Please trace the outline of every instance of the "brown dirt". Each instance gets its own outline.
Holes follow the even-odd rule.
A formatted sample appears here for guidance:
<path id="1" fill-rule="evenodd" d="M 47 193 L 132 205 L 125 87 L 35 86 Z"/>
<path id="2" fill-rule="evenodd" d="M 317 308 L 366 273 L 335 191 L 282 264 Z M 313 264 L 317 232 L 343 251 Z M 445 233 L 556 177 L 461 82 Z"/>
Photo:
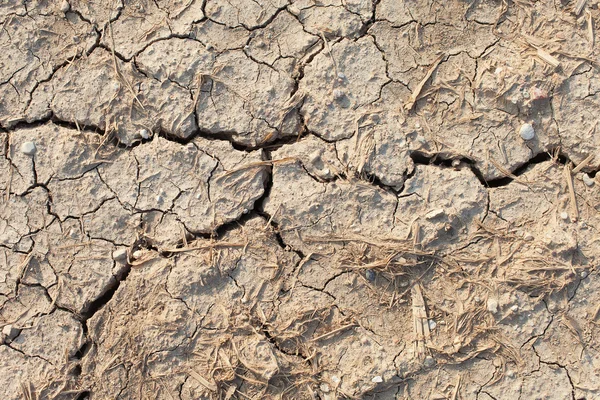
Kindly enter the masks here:
<path id="1" fill-rule="evenodd" d="M 348 0 L 298 1 L 212 0 L 8 0 L 0 5 L 2 59 L 0 66 L 0 390 L 3 399 L 508 399 L 600 399 L 599 314 L 600 169 L 598 1 L 520 0 Z"/>

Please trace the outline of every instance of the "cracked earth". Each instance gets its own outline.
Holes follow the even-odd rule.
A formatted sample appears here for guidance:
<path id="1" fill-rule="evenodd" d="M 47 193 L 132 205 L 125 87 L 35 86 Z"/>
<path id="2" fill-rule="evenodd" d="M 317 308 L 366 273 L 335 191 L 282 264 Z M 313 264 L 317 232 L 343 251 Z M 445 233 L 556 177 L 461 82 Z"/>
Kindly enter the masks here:
<path id="1" fill-rule="evenodd" d="M 599 2 L 559 0 L 316 0 L 7 0 L 0 4 L 0 281 L 0 391 L 3 399 L 574 399 L 600 399 L 600 324 L 600 279 L 598 272 L 600 216 L 599 49 L 596 43 Z"/>

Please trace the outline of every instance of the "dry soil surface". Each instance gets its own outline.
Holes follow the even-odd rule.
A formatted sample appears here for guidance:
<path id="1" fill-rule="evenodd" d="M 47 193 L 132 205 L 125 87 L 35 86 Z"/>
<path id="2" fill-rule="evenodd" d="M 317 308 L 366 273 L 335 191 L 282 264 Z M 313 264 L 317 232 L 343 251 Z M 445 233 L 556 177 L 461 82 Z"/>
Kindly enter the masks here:
<path id="1" fill-rule="evenodd" d="M 507 399 L 600 399 L 600 278 L 597 268 L 600 252 L 600 93 L 599 0 L 3 0 L 0 4 L 0 393 L 2 399 Z"/>

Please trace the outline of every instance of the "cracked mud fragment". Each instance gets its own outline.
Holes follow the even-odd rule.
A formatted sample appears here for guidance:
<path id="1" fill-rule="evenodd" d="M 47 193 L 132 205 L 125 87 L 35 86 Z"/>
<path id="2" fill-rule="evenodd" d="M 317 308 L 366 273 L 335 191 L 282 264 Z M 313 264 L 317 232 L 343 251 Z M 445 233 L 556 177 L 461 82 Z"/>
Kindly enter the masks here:
<path id="1" fill-rule="evenodd" d="M 0 13 L 3 28 L 0 37 L 0 45 L 3 49 L 3 59 L 0 63 L 0 95 L 3 99 L 0 103 L 0 126 L 8 127 L 27 118 L 26 110 L 38 85 L 51 79 L 56 70 L 90 51 L 98 39 L 98 34 L 84 21 L 78 15 L 70 13 L 66 18 L 53 3 L 40 2 L 28 10 L 23 6 L 10 10 L 5 14 Z"/>
<path id="2" fill-rule="evenodd" d="M 261 151 L 246 153 L 234 150 L 230 144 L 225 142 L 213 142 L 200 138 L 196 139 L 184 146 L 161 138 L 156 138 L 151 143 L 128 150 L 115 152 L 111 161 L 99 166 L 99 173 L 103 181 L 116 195 L 120 203 L 128 209 L 143 213 L 151 211 L 173 212 L 189 231 L 197 233 L 212 233 L 217 227 L 237 219 L 254 208 L 254 202 L 263 195 L 266 176 L 266 168 L 261 161 Z M 123 171 L 129 172 L 123 176 Z"/>
<path id="3" fill-rule="evenodd" d="M 295 161 L 273 167 L 273 188 L 265 203 L 265 210 L 277 224 L 286 243 L 305 252 L 320 252 L 326 243 L 355 238 L 378 238 L 382 240 L 414 240 L 415 244 L 427 250 L 436 249 L 444 251 L 456 245 L 460 238 L 469 234 L 474 220 L 483 218 L 486 211 L 487 196 L 476 177 L 468 170 L 457 171 L 425 166 L 416 166 L 414 175 L 407 180 L 404 191 L 399 195 L 364 181 L 352 180 L 338 180 L 330 182 L 320 182 L 306 172 L 300 163 Z M 293 191 L 285 183 L 291 181 L 298 182 Z M 441 187 L 435 183 L 443 180 L 449 185 Z M 280 151 L 272 153 L 277 159 Z"/>
<path id="4" fill-rule="evenodd" d="M 340 1 L 333 0 L 318 2 L 300 0 L 291 2 L 289 9 L 298 19 L 303 25 L 307 31 L 317 35 L 325 34 L 328 37 L 342 37 L 353 38 L 358 37 L 368 22 L 372 17 L 372 2 L 360 0 Z"/>
<path id="5" fill-rule="evenodd" d="M 599 239 L 598 66 L 598 8 L 595 2 L 537 2 L 398 0 L 323 1 L 175 0 L 142 1 L 75 0 L 50 2 L 9 0 L 0 4 L 0 42 L 5 54 L 0 64 L 0 394 L 7 399 L 243 399 L 444 398 L 448 399 L 553 398 L 598 398 Z"/>
<path id="6" fill-rule="evenodd" d="M 301 110 L 308 128 L 324 139 L 330 141 L 348 138 L 354 134 L 357 121 L 369 111 L 368 106 L 378 99 L 381 88 L 389 80 L 386 75 L 385 62 L 381 54 L 370 37 L 364 37 L 355 42 L 346 39 L 331 45 L 331 54 L 327 51 L 319 53 L 305 69 L 305 77 L 300 81 L 299 90 L 307 95 Z"/>
<path id="7" fill-rule="evenodd" d="M 122 62 L 103 49 L 96 49 L 90 56 L 77 60 L 70 67 L 58 72 L 51 83 L 46 84 L 54 89 L 46 93 L 41 93 L 39 98 L 33 98 L 30 118 L 35 120 L 51 113 L 60 120 L 98 129 L 128 145 L 138 142 L 142 139 L 139 132 L 143 129 L 156 133 L 160 131 L 184 139 L 195 133 L 197 129 L 191 96 L 187 90 L 168 80 L 160 81 L 146 77 L 135 70 L 132 64 Z M 89 96 L 91 102 L 83 103 L 78 100 Z"/>

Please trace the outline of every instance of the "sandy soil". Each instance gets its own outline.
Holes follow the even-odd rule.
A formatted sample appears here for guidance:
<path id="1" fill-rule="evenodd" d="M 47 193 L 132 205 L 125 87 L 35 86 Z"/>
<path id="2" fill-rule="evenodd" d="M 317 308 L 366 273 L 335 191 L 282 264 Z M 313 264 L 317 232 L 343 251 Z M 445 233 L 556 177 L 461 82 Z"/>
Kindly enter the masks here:
<path id="1" fill-rule="evenodd" d="M 600 256 L 600 148 L 599 1 L 539 0 L 133 0 L 6 0 L 0 3 L 0 388 L 1 399 L 600 399 L 600 278 L 596 267 Z"/>

